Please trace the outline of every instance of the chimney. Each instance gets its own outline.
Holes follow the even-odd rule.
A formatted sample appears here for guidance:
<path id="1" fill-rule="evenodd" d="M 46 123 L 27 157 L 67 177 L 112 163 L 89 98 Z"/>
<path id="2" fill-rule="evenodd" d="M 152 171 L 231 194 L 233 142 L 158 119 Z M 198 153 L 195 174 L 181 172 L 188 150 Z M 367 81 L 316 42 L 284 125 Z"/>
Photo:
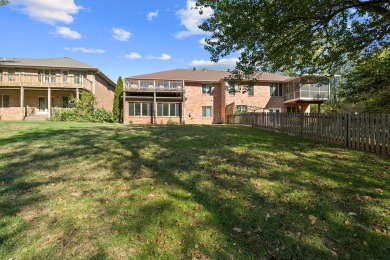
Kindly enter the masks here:
<path id="1" fill-rule="evenodd" d="M 196 67 L 193 67 L 193 71 L 196 71 Z"/>
<path id="2" fill-rule="evenodd" d="M 227 72 L 230 72 L 230 69 L 227 69 Z"/>

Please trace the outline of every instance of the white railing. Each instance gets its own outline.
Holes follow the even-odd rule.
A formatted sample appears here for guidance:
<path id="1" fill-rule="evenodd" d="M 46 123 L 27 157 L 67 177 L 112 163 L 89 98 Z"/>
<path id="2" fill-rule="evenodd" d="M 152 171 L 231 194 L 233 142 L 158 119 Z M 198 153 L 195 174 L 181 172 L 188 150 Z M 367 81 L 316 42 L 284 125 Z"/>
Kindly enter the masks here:
<path id="1" fill-rule="evenodd" d="M 128 79 L 126 80 L 125 81 L 125 89 L 130 90 L 155 90 L 168 91 L 172 91 L 183 90 L 184 86 L 183 81 L 178 81 L 150 80 L 144 80 Z"/>
<path id="2" fill-rule="evenodd" d="M 83 76 L 65 75 L 54 75 L 32 74 L 23 73 L 7 74 L 3 73 L 0 77 L 0 86 L 40 87 L 49 87 L 72 88 L 82 88 L 92 92 L 92 82 L 84 77 Z"/>

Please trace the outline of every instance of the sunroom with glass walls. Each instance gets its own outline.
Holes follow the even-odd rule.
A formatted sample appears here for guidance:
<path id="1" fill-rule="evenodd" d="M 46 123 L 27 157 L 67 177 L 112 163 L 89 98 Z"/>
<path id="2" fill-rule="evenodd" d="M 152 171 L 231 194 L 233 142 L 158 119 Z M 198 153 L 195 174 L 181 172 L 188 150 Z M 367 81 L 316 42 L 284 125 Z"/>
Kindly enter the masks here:
<path id="1" fill-rule="evenodd" d="M 149 102 L 143 101 L 138 102 L 137 101 L 133 102 L 127 102 L 128 108 L 128 117 L 129 123 L 136 123 L 134 124 L 142 123 L 146 124 L 151 123 L 164 124 L 169 122 L 174 123 L 181 123 L 182 107 L 181 102 L 172 102 L 168 101 L 160 102 Z"/>

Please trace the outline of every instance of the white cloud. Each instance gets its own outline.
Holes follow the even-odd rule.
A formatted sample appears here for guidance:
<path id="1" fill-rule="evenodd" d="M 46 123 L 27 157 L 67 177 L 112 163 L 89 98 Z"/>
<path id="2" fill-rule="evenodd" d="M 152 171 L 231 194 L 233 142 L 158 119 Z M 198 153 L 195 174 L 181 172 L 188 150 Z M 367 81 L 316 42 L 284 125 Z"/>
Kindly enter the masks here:
<path id="1" fill-rule="evenodd" d="M 78 52 L 80 51 L 84 53 L 94 53 L 101 54 L 105 53 L 105 50 L 101 49 L 89 49 L 81 47 L 71 48 L 67 47 L 63 49 L 65 49 L 65 50 L 74 52 Z"/>
<path id="2" fill-rule="evenodd" d="M 136 52 L 132 52 L 124 56 L 125 58 L 130 59 L 139 59 L 143 57 L 138 53 Z"/>
<path id="3" fill-rule="evenodd" d="M 113 36 L 113 38 L 119 41 L 126 41 L 130 38 L 131 34 L 131 33 L 123 29 L 119 28 L 112 28 Z"/>
<path id="4" fill-rule="evenodd" d="M 206 67 L 212 69 L 221 70 L 234 69 L 239 59 L 237 58 L 229 58 L 227 59 L 222 59 L 220 60 L 216 63 L 211 61 L 201 60 L 193 60 L 189 65 L 190 67 L 194 67 L 201 68 Z"/>
<path id="5" fill-rule="evenodd" d="M 53 25 L 57 23 L 64 23 L 69 24 L 73 22 L 74 18 L 73 16 L 77 14 L 82 7 L 75 4 L 73 0 L 63 0 L 59 1 L 47 0 L 14 0 L 10 2 L 10 6 L 26 14 L 33 19 L 46 23 Z"/>
<path id="6" fill-rule="evenodd" d="M 152 56 L 148 56 L 147 59 L 151 59 L 166 60 L 170 60 L 171 58 L 171 56 L 167 54 L 161 54 L 161 56 L 157 57 Z"/>
<path id="7" fill-rule="evenodd" d="M 147 20 L 151 21 L 156 17 L 158 17 L 158 14 L 159 10 L 158 9 L 154 12 L 149 12 L 147 16 Z"/>
<path id="8" fill-rule="evenodd" d="M 213 14 L 213 10 L 210 8 L 204 8 L 203 10 L 203 14 L 199 14 L 199 9 L 195 9 L 196 5 L 195 6 L 196 1 L 192 0 L 187 0 L 187 5 L 186 9 L 181 9 L 177 12 L 177 16 L 179 17 L 181 21 L 181 25 L 185 26 L 187 30 L 183 31 L 180 31 L 175 34 L 175 38 L 180 39 L 182 39 L 186 37 L 194 35 L 198 35 L 209 34 L 198 27 L 203 21 L 204 20 L 208 18 Z"/>
<path id="9" fill-rule="evenodd" d="M 167 54 L 162 54 L 161 56 L 156 58 L 156 59 L 163 60 L 170 60 L 171 58 L 171 56 Z"/>
<path id="10" fill-rule="evenodd" d="M 74 31 L 67 27 L 56 27 L 56 29 L 55 33 L 63 37 L 63 38 L 72 39 L 79 39 L 81 38 L 81 34 L 76 31 Z"/>

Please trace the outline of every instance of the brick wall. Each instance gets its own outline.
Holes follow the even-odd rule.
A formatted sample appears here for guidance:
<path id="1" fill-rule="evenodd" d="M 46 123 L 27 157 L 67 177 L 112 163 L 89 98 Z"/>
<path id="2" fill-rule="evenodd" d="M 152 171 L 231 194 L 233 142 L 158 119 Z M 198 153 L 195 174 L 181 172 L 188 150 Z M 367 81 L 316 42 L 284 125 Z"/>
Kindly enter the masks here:
<path id="1" fill-rule="evenodd" d="M 103 78 L 98 75 L 96 75 L 95 93 L 95 97 L 97 102 L 96 107 L 99 108 L 103 108 L 109 111 L 112 111 L 113 107 L 113 101 L 115 92 L 115 88 L 109 85 Z"/>
<path id="2" fill-rule="evenodd" d="M 185 114 L 184 116 L 186 124 L 209 124 L 216 123 L 218 116 L 222 114 L 221 111 L 221 106 L 220 83 L 212 84 L 212 94 L 202 94 L 202 83 L 196 83 L 186 82 L 186 90 L 185 94 L 186 98 L 185 105 Z M 213 117 L 202 117 L 202 106 L 211 106 L 213 111 Z"/>
<path id="3" fill-rule="evenodd" d="M 0 95 L 8 95 L 9 97 L 9 107 L 7 108 L 0 108 L 0 120 L 21 120 L 22 118 L 22 111 L 20 107 L 20 90 L 4 89 L 6 90 L 2 89 L 0 91 Z"/>
<path id="4" fill-rule="evenodd" d="M 264 112 L 262 111 L 272 108 L 280 108 L 283 112 L 287 112 L 286 107 L 284 103 L 284 99 L 283 96 L 279 97 L 270 97 L 270 83 L 259 83 L 254 86 L 254 92 L 252 97 L 246 91 L 245 93 L 241 92 L 236 92 L 234 96 L 231 95 L 225 87 L 225 106 L 235 101 L 235 105 L 242 105 L 259 107 L 265 110 L 256 110 L 259 112 Z"/>

